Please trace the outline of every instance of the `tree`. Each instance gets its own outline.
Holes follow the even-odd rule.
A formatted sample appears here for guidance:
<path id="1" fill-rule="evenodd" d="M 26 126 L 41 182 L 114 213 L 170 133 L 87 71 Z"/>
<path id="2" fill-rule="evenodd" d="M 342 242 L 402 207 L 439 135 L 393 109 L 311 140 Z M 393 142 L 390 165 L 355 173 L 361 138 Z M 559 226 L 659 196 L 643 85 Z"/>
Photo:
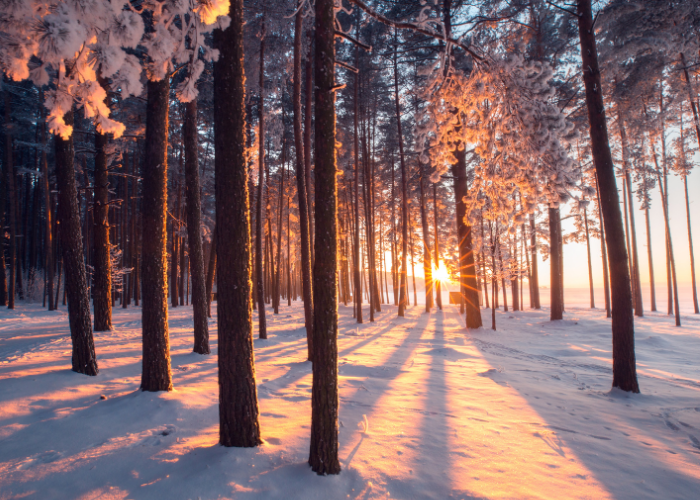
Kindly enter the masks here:
<path id="1" fill-rule="evenodd" d="M 86 273 L 83 257 L 80 216 L 74 166 L 74 153 L 72 135 L 67 139 L 55 137 L 56 174 L 58 193 L 58 222 L 61 228 L 60 234 L 66 280 L 65 289 L 68 300 L 69 320 L 73 347 L 72 356 L 72 371 L 92 376 L 97 375 L 99 371 L 96 359 L 92 331 Z M 68 111 L 62 118 L 68 127 L 73 125 L 73 111 Z"/>
<path id="2" fill-rule="evenodd" d="M 214 110 L 215 144 L 217 268 L 219 357 L 219 396 L 220 442 L 225 446 L 252 447 L 261 444 L 254 365 L 251 284 L 251 253 L 247 164 L 245 150 L 245 104 L 243 34 L 243 0 L 232 0 L 229 9 L 230 27 L 214 30 L 214 46 L 221 53 L 214 65 Z M 259 312 L 264 311 L 262 303 Z"/>
<path id="3" fill-rule="evenodd" d="M 315 255 L 313 282 L 314 303 L 312 409 L 311 437 L 309 463 L 313 471 L 319 474 L 337 474 L 341 471 L 338 456 L 338 407 L 337 340 L 338 326 L 336 270 L 337 266 L 337 194 L 335 138 L 335 16 L 333 0 L 315 0 L 315 152 L 316 156 Z"/>

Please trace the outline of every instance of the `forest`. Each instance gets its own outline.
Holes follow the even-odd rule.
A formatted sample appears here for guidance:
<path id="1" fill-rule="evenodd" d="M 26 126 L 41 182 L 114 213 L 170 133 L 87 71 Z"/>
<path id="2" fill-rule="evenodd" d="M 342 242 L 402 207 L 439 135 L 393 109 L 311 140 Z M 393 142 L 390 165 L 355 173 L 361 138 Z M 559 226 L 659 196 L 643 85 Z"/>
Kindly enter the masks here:
<path id="1" fill-rule="evenodd" d="M 700 158 L 700 4 L 694 0 L 401 0 L 0 0 L 1 120 L 0 147 L 0 498 L 692 498 L 700 487 L 700 370 L 700 317 L 693 244 L 700 181 L 691 175 Z"/>

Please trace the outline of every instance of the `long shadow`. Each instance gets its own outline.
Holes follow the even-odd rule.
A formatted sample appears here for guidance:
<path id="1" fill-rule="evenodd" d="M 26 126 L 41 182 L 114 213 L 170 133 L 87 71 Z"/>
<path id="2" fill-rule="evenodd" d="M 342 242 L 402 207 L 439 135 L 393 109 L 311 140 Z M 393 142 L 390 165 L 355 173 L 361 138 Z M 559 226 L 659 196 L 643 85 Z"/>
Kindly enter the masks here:
<path id="1" fill-rule="evenodd" d="M 559 373 L 551 373 L 556 367 L 539 363 L 533 376 L 542 375 L 562 380 L 555 393 L 527 381 L 525 375 L 508 378 L 508 383 L 541 419 L 556 436 L 612 497 L 621 499 L 632 498 L 695 498 L 700 490 L 700 480 L 690 474 L 686 474 L 671 462 L 664 463 L 652 454 L 652 446 L 657 456 L 668 456 L 671 461 L 676 452 L 662 448 L 665 440 L 657 435 L 649 436 L 645 442 L 643 426 L 634 430 L 636 435 L 630 435 L 630 429 L 638 418 L 620 415 L 635 407 L 641 423 L 656 409 L 644 406 L 652 395 L 629 395 L 617 392 L 597 391 L 580 381 L 581 376 L 593 384 L 603 384 L 609 388 L 611 374 L 588 370 L 580 363 L 577 377 L 564 362 Z M 528 355 L 527 359 L 512 357 L 503 352 L 479 349 L 482 356 L 494 367 L 504 363 L 504 355 L 509 361 L 507 373 L 533 372 L 532 365 L 538 358 L 537 354 Z M 611 406 L 608 414 L 597 414 L 591 408 L 592 399 L 605 401 Z M 679 426 L 659 418 L 658 433 L 680 430 Z M 478 345 L 479 339 L 467 330 L 465 337 Z M 600 429 L 594 434 L 587 433 L 595 420 Z M 565 450 L 561 447 L 553 450 L 561 455 Z M 527 315 L 523 314 L 517 321 L 527 321 Z M 556 408 L 566 408 L 566 417 Z M 454 312 L 460 321 L 464 326 L 464 319 Z M 691 450 L 689 445 L 689 452 L 700 455 L 699 451 Z M 576 421 L 582 418 L 579 429 Z M 642 375 L 640 385 L 645 386 Z M 561 376 L 568 371 L 567 377 Z"/>

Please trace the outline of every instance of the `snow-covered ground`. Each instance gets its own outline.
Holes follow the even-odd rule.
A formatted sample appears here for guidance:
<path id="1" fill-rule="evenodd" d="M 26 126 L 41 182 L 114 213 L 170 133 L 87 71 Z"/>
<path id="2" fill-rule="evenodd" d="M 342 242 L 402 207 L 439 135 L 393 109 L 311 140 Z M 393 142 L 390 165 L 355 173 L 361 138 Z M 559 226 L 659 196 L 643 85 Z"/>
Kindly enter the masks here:
<path id="1" fill-rule="evenodd" d="M 115 331 L 95 334 L 100 375 L 92 378 L 70 372 L 70 343 L 66 310 L 50 313 L 32 304 L 19 304 L 17 311 L 0 310 L 0 498 L 133 499 L 266 499 L 631 498 L 700 498 L 700 318 L 688 315 L 680 329 L 665 315 L 648 315 L 636 323 L 637 357 L 642 395 L 630 395 L 610 390 L 610 325 L 603 311 L 569 307 L 564 321 L 548 322 L 548 311 L 498 314 L 498 332 L 490 331 L 490 310 L 483 310 L 486 329 L 467 332 L 455 306 L 426 315 L 420 306 L 409 308 L 407 318 L 397 318 L 394 306 L 385 306 L 374 324 L 355 325 L 348 307 L 341 307 L 339 354 L 341 475 L 333 477 L 316 477 L 306 464 L 309 440 L 311 367 L 305 360 L 305 337 L 301 304 L 283 305 L 279 317 L 268 312 L 269 340 L 255 340 L 260 420 L 265 445 L 251 450 L 218 446 L 216 320 L 211 320 L 213 356 L 191 354 L 191 308 L 185 307 L 170 310 L 172 361 L 175 390 L 170 393 L 140 393 L 140 308 L 114 309 Z"/>

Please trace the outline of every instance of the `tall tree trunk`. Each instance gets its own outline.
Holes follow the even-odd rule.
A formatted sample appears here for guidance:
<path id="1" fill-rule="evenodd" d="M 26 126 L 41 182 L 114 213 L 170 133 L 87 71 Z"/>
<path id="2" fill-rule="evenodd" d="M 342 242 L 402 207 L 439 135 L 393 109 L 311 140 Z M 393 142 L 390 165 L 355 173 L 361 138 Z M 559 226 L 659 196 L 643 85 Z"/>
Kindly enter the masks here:
<path id="1" fill-rule="evenodd" d="M 476 272 L 472 242 L 471 227 L 467 220 L 466 205 L 463 199 L 468 195 L 466 161 L 466 151 L 457 149 L 453 152 L 457 160 L 451 167 L 454 180 L 454 186 L 456 205 L 457 231 L 459 251 L 459 267 L 461 294 L 466 310 L 466 323 L 468 328 L 481 328 L 482 323 L 476 279 Z"/>
<path id="2" fill-rule="evenodd" d="M 632 256 L 633 282 L 632 290 L 633 294 L 634 311 L 636 316 L 643 317 L 643 305 L 641 289 L 641 283 L 639 267 L 636 232 L 636 227 L 634 215 L 633 192 L 633 188 L 630 174 L 627 170 L 625 173 L 625 181 L 627 185 L 627 201 L 630 219 L 630 229 Z"/>
<path id="3" fill-rule="evenodd" d="M 314 29 L 309 29 L 307 33 L 309 48 L 307 53 L 305 68 L 305 100 L 304 109 L 305 113 L 304 120 L 304 161 L 305 165 L 304 174 L 305 174 L 307 213 L 309 225 L 309 244 L 311 269 L 313 270 L 315 250 L 314 241 L 314 214 L 312 198 L 311 166 L 312 136 L 313 99 L 314 93 L 313 59 L 314 47 Z"/>
<path id="4" fill-rule="evenodd" d="M 56 173 L 59 202 L 58 207 L 58 219 L 61 229 L 60 234 L 66 277 L 65 291 L 68 297 L 68 309 L 72 343 L 72 371 L 92 376 L 97 375 L 99 371 L 96 359 L 92 331 L 86 273 L 83 255 L 80 215 L 74 165 L 73 139 L 64 140 L 59 136 L 55 136 L 55 147 Z M 63 118 L 68 126 L 73 125 L 73 112 L 69 111 Z"/>
<path id="5" fill-rule="evenodd" d="M 313 471 L 320 475 L 340 473 L 338 454 L 338 409 L 339 405 L 337 361 L 337 338 L 338 328 L 336 275 L 337 261 L 337 202 L 335 138 L 335 14 L 333 0 L 316 0 L 315 5 L 315 92 L 316 104 L 315 117 L 316 193 L 315 256 L 313 280 L 314 304 L 314 340 L 312 398 L 312 418 L 309 463 Z"/>
<path id="6" fill-rule="evenodd" d="M 7 278 L 6 272 L 5 249 L 5 229 L 8 217 L 6 213 L 7 197 L 8 171 L 9 173 L 8 152 L 11 156 L 11 140 L 8 127 L 4 127 L 2 132 L 5 140 L 4 151 L 4 155 L 2 163 L 2 170 L 0 178 L 2 182 L 0 185 L 0 234 L 0 264 L 0 306 L 6 306 L 8 301 Z M 5 116 L 6 126 L 9 122 L 9 110 L 8 103 L 10 99 L 9 91 L 6 87 L 4 90 L 6 102 L 5 103 Z M 43 102 L 43 98 L 40 108 L 44 109 Z M 45 122 L 42 111 L 42 122 Z M 51 310 L 51 300 L 49 300 Z"/>
<path id="7" fill-rule="evenodd" d="M 691 280 L 693 296 L 694 313 L 699 315 L 700 311 L 698 304 L 698 300 L 696 282 L 695 267 L 693 247 L 691 224 L 687 181 L 687 175 L 684 175 L 683 178 L 687 220 L 688 236 L 690 260 L 691 272 Z"/>
<path id="8" fill-rule="evenodd" d="M 258 307 L 258 334 L 261 339 L 267 339 L 265 300 L 265 284 L 263 262 L 263 199 L 265 150 L 264 145 L 265 141 L 264 86 L 264 61 L 265 41 L 264 20 L 261 35 L 259 62 L 259 97 L 258 120 L 259 149 L 258 154 L 258 179 L 256 225 L 255 252 L 256 266 L 256 288 Z"/>
<path id="9" fill-rule="evenodd" d="M 207 312 L 208 304 L 204 270 L 204 264 L 201 234 L 201 210 L 199 168 L 198 161 L 197 102 L 194 100 L 185 104 L 184 142 L 185 150 L 185 175 L 187 222 L 191 276 L 192 280 L 192 296 L 194 331 L 194 342 L 193 351 L 200 354 L 210 354 Z"/>
<path id="10" fill-rule="evenodd" d="M 354 294 L 355 315 L 357 323 L 363 323 L 362 308 L 362 289 L 360 269 L 360 247 L 359 190 L 359 177 L 360 173 L 359 156 L 359 140 L 358 131 L 359 109 L 359 77 L 357 73 L 355 76 L 353 125 L 354 129 L 353 143 L 354 165 L 354 223 L 353 256 Z M 356 48 L 356 62 L 358 57 Z"/>
<path id="11" fill-rule="evenodd" d="M 590 305 L 591 309 L 595 308 L 594 290 L 592 268 L 591 250 L 590 243 L 590 237 L 588 220 L 587 215 L 587 209 L 588 208 L 584 207 L 584 220 L 586 237 L 587 255 L 588 269 L 589 279 L 589 283 Z"/>
<path id="12" fill-rule="evenodd" d="M 142 287 L 143 295 L 142 312 L 143 344 L 143 366 L 141 389 L 145 391 L 169 391 L 173 389 L 170 362 L 167 295 L 167 150 L 169 79 L 158 81 L 148 81 L 147 86 L 148 97 L 146 119 L 146 137 L 145 158 L 142 177 Z"/>
<path id="13" fill-rule="evenodd" d="M 17 268 L 16 243 L 16 223 L 17 219 L 16 212 L 16 200 L 15 185 L 16 181 L 13 160 L 13 147 L 11 133 L 12 129 L 11 122 L 11 93 L 6 88 L 5 93 L 5 140 L 4 177 L 3 181 L 7 186 L 7 191 L 10 210 L 7 215 L 10 238 L 9 259 L 9 279 L 7 285 L 7 303 L 8 309 L 14 309 L 15 304 Z"/>
<path id="14" fill-rule="evenodd" d="M 600 223 L 601 249 L 603 273 L 604 296 L 605 300 L 606 316 L 608 318 L 612 317 L 611 305 L 609 273 L 608 268 L 607 247 L 605 239 L 605 226 L 601 206 L 600 193 L 600 189 L 598 185 L 597 174 L 596 175 L 596 188 L 598 204 L 598 215 Z"/>
<path id="15" fill-rule="evenodd" d="M 423 241 L 424 278 L 425 294 L 426 295 L 425 302 L 426 312 L 429 312 L 433 306 L 433 290 L 432 267 L 431 250 L 429 229 L 429 225 L 426 212 L 426 201 L 424 191 L 424 170 L 422 162 L 420 165 L 419 191 L 420 199 L 420 211 L 422 227 Z"/>
<path id="16" fill-rule="evenodd" d="M 548 213 L 549 217 L 550 245 L 550 264 L 551 268 L 550 275 L 551 310 L 550 319 L 555 320 L 563 319 L 563 308 L 561 284 L 561 261 L 562 241 L 560 212 L 559 208 L 550 208 Z"/>
<path id="17" fill-rule="evenodd" d="M 225 446 L 252 447 L 261 444 L 254 360 L 251 285 L 251 253 L 248 182 L 245 146 L 245 86 L 243 40 L 243 0 L 231 0 L 229 12 L 231 23 L 227 30 L 214 30 L 214 45 L 220 52 L 220 57 L 214 65 L 214 85 L 215 169 L 216 183 L 217 293 L 220 443 Z"/>
<path id="18" fill-rule="evenodd" d="M 294 48 L 293 103 L 294 125 L 294 134 L 296 157 L 295 168 L 297 183 L 297 191 L 299 211 L 301 258 L 302 290 L 307 340 L 307 359 L 312 360 L 313 316 L 313 307 L 311 275 L 310 240 L 308 204 L 305 164 L 304 136 L 302 130 L 301 85 L 302 34 L 303 28 L 303 12 L 299 11 L 296 16 L 295 21 Z"/>
<path id="19" fill-rule="evenodd" d="M 619 200 L 608 136 L 602 88 L 593 23 L 591 0 L 577 0 L 577 8 L 582 67 L 590 129 L 591 147 L 598 180 L 601 203 L 607 240 L 607 250 L 610 268 L 612 308 L 613 366 L 613 386 L 629 392 L 639 392 L 639 386 L 637 381 L 634 342 L 634 325 L 628 259 L 624 243 L 622 220 L 619 205 Z"/>
<path id="20" fill-rule="evenodd" d="M 513 305 L 513 311 L 520 311 L 520 302 L 518 283 L 519 270 L 518 266 L 517 257 L 518 253 L 517 236 L 517 232 L 513 241 L 513 255 L 511 261 L 515 269 L 515 273 L 511 272 L 511 289 Z"/>
<path id="21" fill-rule="evenodd" d="M 402 205 L 401 215 L 402 219 L 402 241 L 401 272 L 399 294 L 399 301 L 398 316 L 404 316 L 406 307 L 408 303 L 407 284 L 408 216 L 408 203 L 407 174 L 404 156 L 404 150 L 401 119 L 401 112 L 399 100 L 398 75 L 398 66 L 397 57 L 398 47 L 397 36 L 395 32 L 395 47 L 393 60 L 394 78 L 395 106 L 401 170 L 401 183 Z"/>
<path id="22" fill-rule="evenodd" d="M 531 288 L 532 296 L 532 308 L 540 310 L 541 306 L 539 288 L 538 262 L 537 249 L 537 233 L 534 214 L 530 214 L 531 248 L 532 256 L 532 272 L 531 270 L 532 282 Z"/>
<path id="23" fill-rule="evenodd" d="M 676 326 L 681 326 L 681 322 L 679 306 L 677 279 L 672 243 L 670 231 L 670 221 L 667 206 L 663 203 L 667 246 L 670 258 L 669 259 L 671 268 L 672 284 L 673 288 L 674 308 Z M 658 170 L 656 171 L 660 189 L 662 200 L 666 199 L 667 194 L 665 192 L 662 181 L 661 174 Z"/>
<path id="24" fill-rule="evenodd" d="M 93 265 L 94 269 L 93 280 L 94 331 L 108 331 L 112 329 L 112 274 L 110 254 L 109 195 L 109 183 L 106 147 L 107 143 L 107 136 L 96 132 L 94 137 L 95 145 L 94 190 L 93 217 L 94 228 L 93 233 Z"/>
<path id="25" fill-rule="evenodd" d="M 275 277 L 273 303 L 275 314 L 279 314 L 279 308 L 281 296 L 280 280 L 282 272 L 282 260 L 281 262 L 282 252 L 283 204 L 286 155 L 286 141 L 283 141 L 282 160 L 279 189 L 278 210 L 277 233 L 277 256 L 276 260 L 277 266 L 277 270 Z"/>
<path id="26" fill-rule="evenodd" d="M 54 274 L 55 270 L 53 249 L 54 245 L 53 238 L 53 210 L 51 200 L 51 194 L 46 147 L 47 143 L 44 98 L 43 89 L 39 89 L 41 110 L 40 117 L 42 124 L 41 128 L 42 152 L 41 158 L 42 184 L 44 196 L 45 224 L 44 246 L 45 262 L 46 297 L 53 297 L 54 283 Z M 0 245 L 0 251 L 3 255 L 0 259 L 0 264 L 3 268 L 1 272 L 4 276 L 4 254 Z M 55 309 L 53 300 L 48 300 L 48 308 L 50 312 Z M 4 204 L 1 199 L 2 208 L 0 208 L 0 214 L 4 211 Z M 0 283 L 0 293 L 4 291 L 4 287 Z M 5 304 L 0 299 L 0 306 Z M 0 224 L 3 220 L 0 216 Z"/>
<path id="27" fill-rule="evenodd" d="M 211 303 L 213 299 L 213 287 L 216 270 L 217 252 L 216 250 L 217 232 L 215 225 L 212 237 L 212 241 L 210 246 L 206 282 L 207 310 L 208 317 L 211 317 Z"/>
<path id="28" fill-rule="evenodd" d="M 435 242 L 435 268 L 439 270 L 440 260 L 438 231 L 437 202 L 437 184 L 433 182 L 433 212 L 434 220 Z M 436 280 L 436 302 L 439 309 L 442 310 L 442 299 L 441 284 L 440 280 Z"/>

